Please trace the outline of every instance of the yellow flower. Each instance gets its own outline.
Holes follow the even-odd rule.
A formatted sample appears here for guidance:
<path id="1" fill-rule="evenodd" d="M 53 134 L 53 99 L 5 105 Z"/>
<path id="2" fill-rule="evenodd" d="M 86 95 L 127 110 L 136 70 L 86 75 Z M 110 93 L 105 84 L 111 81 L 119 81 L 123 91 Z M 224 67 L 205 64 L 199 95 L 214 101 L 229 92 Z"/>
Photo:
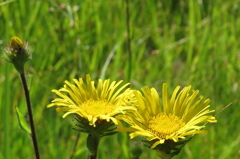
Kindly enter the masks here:
<path id="1" fill-rule="evenodd" d="M 214 111 L 208 110 L 210 101 L 209 99 L 202 101 L 203 97 L 198 95 L 199 91 L 190 91 L 191 86 L 185 87 L 180 91 L 180 86 L 176 87 L 170 99 L 168 97 L 167 84 L 163 84 L 162 91 L 162 100 L 161 102 L 157 91 L 153 88 L 146 87 L 142 89 L 142 93 L 138 91 L 135 91 L 135 96 L 138 102 L 137 111 L 133 111 L 127 115 L 123 116 L 123 120 L 131 125 L 131 127 L 134 131 L 130 135 L 131 138 L 138 136 L 146 137 L 147 141 L 151 143 L 150 145 L 152 149 L 153 149 L 166 143 L 171 150 L 171 144 L 173 144 L 184 140 L 180 139 L 186 139 L 187 136 L 197 134 L 202 134 L 207 132 L 201 129 L 205 127 L 204 125 L 198 125 L 201 123 L 216 122 L 216 118 L 208 114 Z M 162 149 L 166 149 L 166 145 L 165 147 Z"/>
<path id="2" fill-rule="evenodd" d="M 51 90 L 55 93 L 60 97 L 55 99 L 46 107 L 59 106 L 56 111 L 67 111 L 63 116 L 63 118 L 70 114 L 75 114 L 79 116 L 81 122 L 88 122 L 87 124 L 96 128 L 96 124 L 102 121 L 106 121 L 108 122 L 112 121 L 116 126 L 120 122 L 115 117 L 120 114 L 124 114 L 126 110 L 131 110 L 135 108 L 125 105 L 125 99 L 130 90 L 125 88 L 129 85 L 129 83 L 119 87 L 122 81 L 117 82 L 115 81 L 111 83 L 109 79 L 102 81 L 100 78 L 97 83 L 98 87 L 96 88 L 93 81 L 91 81 L 90 75 L 86 75 L 86 84 L 81 77 L 80 80 L 74 79 L 75 84 L 71 84 L 69 81 L 65 81 L 64 87 L 58 90 Z"/>

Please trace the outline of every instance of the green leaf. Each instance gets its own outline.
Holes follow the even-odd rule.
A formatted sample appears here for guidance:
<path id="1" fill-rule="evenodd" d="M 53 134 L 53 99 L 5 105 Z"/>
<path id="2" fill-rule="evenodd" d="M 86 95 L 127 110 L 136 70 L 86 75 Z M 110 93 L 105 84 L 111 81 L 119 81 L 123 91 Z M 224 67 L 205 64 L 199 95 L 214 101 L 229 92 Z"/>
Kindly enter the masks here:
<path id="1" fill-rule="evenodd" d="M 15 107 L 15 108 L 17 115 L 19 124 L 21 128 L 30 134 L 31 134 L 31 131 L 29 127 L 22 114 L 19 110 L 18 107 Z"/>
<path id="2" fill-rule="evenodd" d="M 14 1 L 17 1 L 15 0 L 8 0 L 10 1 L 2 2 L 1 1 L 0 6 L 10 3 Z"/>

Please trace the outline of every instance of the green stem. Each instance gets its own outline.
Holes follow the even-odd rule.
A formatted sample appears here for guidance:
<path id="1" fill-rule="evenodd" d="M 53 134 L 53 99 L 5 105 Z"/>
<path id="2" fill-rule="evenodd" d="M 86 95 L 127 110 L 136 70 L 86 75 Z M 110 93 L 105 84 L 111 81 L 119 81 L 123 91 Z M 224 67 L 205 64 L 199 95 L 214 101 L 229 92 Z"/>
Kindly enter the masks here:
<path id="1" fill-rule="evenodd" d="M 26 79 L 24 74 L 24 70 L 21 74 L 20 72 L 21 81 L 22 79 L 22 84 L 24 89 L 25 95 L 27 106 L 28 111 L 29 119 L 31 130 L 31 135 L 32 139 L 35 152 L 36 159 L 40 159 L 40 156 L 38 148 L 38 144 L 35 131 L 34 122 L 33 117 L 31 104 L 29 92 Z"/>
<path id="2" fill-rule="evenodd" d="M 80 136 L 80 132 L 78 132 L 74 145 L 72 151 L 71 155 L 69 159 L 73 159 L 75 153 L 77 148 L 78 143 Z"/>
<path id="3" fill-rule="evenodd" d="M 157 150 L 157 155 L 162 159 L 172 159 L 172 156 L 170 154 L 160 150 L 158 152 Z"/>
<path id="4" fill-rule="evenodd" d="M 129 55 L 128 62 L 128 81 L 132 80 L 131 79 L 132 73 L 132 57 L 131 44 L 130 29 L 130 20 L 129 5 L 129 0 L 124 1 L 126 2 L 126 20 L 127 36 L 127 43 L 128 57 Z"/>
<path id="5" fill-rule="evenodd" d="M 97 159 L 98 146 L 100 141 L 100 137 L 99 136 L 95 136 L 91 134 L 89 134 L 87 140 L 87 146 L 91 154 L 89 157 L 89 159 Z"/>

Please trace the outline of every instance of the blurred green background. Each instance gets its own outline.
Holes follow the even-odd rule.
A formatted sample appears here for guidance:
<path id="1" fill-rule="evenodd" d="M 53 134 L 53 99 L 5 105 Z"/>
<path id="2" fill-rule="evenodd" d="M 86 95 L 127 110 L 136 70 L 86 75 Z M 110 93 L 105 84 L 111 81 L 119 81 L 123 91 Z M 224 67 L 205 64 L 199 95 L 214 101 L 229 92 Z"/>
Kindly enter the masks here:
<path id="1" fill-rule="evenodd" d="M 240 28 L 240 0 L 225 1 L 221 0 L 208 1 L 204 0 L 172 0 L 168 1 L 162 0 L 151 0 L 143 1 L 133 0 L 129 2 L 130 16 L 131 43 L 132 49 L 131 87 L 138 89 L 146 85 L 154 87 L 160 92 L 162 83 L 167 81 L 170 92 L 178 85 L 192 85 L 193 89 L 199 89 L 203 97 L 211 99 L 211 108 L 218 112 L 232 101 L 231 105 L 217 116 L 218 124 L 208 124 L 206 129 L 210 132 L 206 135 L 196 135 L 194 139 L 189 142 L 175 159 L 185 158 L 190 159 L 235 159 L 240 158 L 240 100 Z M 104 78 L 111 78 L 111 80 L 123 80 L 128 81 L 129 56 L 127 50 L 126 13 L 126 3 L 122 0 L 92 0 L 74 1 L 60 0 L 56 1 L 50 0 L 17 0 L 6 4 L 0 0 L 0 47 L 8 44 L 12 36 L 17 36 L 29 42 L 34 50 L 32 60 L 26 64 L 26 74 L 30 89 L 37 134 L 42 159 L 69 159 L 77 133 L 73 128 L 72 115 L 63 120 L 60 113 L 56 113 L 53 108 L 47 109 L 46 107 L 55 96 L 50 90 L 57 89 L 63 86 L 64 80 L 70 80 L 90 74 L 93 79 Z M 13 65 L 0 60 L 0 159 L 34 159 L 34 154 L 30 137 L 20 128 L 15 111 L 17 105 L 27 120 L 27 111 L 23 92 L 19 76 Z M 151 158 L 156 158 L 156 154 L 136 141 L 128 140 L 124 134 L 106 137 L 101 141 L 99 151 L 99 158 L 110 159 L 131 159 L 135 157 L 132 153 L 136 145 L 140 145 L 142 152 L 140 159 Z M 87 158 L 88 152 L 85 145 L 87 135 L 81 134 L 76 153 L 74 159 Z"/>

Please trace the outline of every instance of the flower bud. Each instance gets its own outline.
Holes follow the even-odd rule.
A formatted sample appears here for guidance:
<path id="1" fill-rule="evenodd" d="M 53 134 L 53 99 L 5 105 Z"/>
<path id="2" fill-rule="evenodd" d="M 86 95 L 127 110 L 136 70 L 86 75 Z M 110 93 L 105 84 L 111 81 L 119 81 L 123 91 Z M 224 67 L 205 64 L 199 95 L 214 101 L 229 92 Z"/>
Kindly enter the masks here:
<path id="1" fill-rule="evenodd" d="M 27 42 L 24 42 L 19 38 L 15 36 L 13 37 L 12 37 L 9 45 L 3 47 L 3 59 L 14 64 L 15 68 L 17 69 L 19 73 L 23 73 L 24 71 L 24 64 L 30 59 L 31 59 L 32 52 L 32 48 L 29 46 Z"/>

